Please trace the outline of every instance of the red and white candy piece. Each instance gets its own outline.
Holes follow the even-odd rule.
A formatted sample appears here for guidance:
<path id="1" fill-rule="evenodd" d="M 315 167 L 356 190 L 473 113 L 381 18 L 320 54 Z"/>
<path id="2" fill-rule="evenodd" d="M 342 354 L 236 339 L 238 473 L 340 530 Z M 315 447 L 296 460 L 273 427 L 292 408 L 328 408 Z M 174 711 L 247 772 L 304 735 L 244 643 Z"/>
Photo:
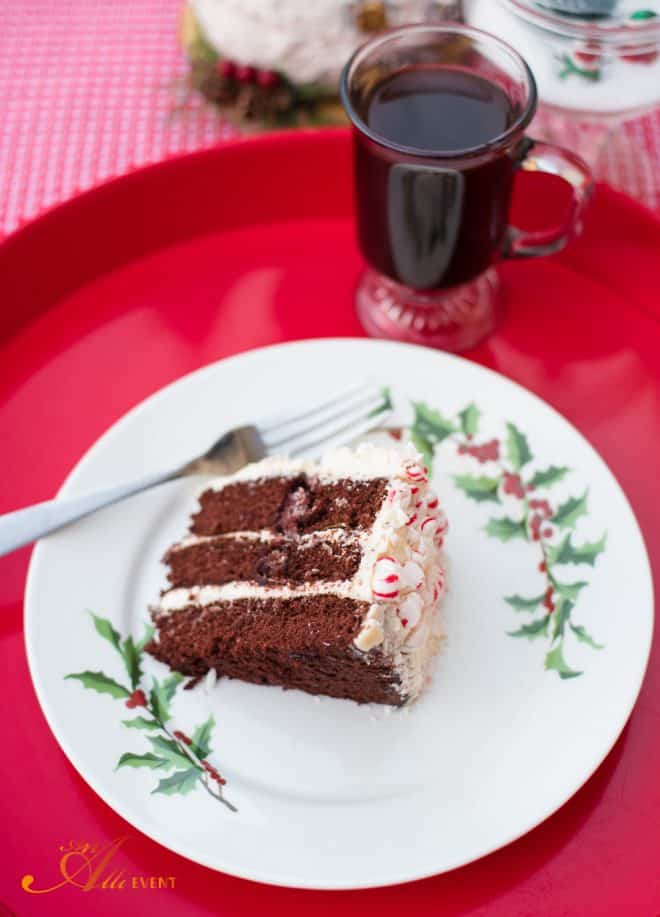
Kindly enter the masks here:
<path id="1" fill-rule="evenodd" d="M 402 568 L 400 574 L 399 581 L 402 589 L 406 589 L 419 590 L 423 588 L 424 584 L 424 573 L 422 567 L 413 561 L 408 561 Z"/>
<path id="2" fill-rule="evenodd" d="M 438 574 L 438 578 L 434 587 L 433 602 L 437 602 L 439 598 L 445 590 L 445 574 L 443 569 L 439 569 Z"/>
<path id="3" fill-rule="evenodd" d="M 442 510 L 438 510 L 437 515 L 427 516 L 423 519 L 420 528 L 423 535 L 427 537 L 433 537 L 435 544 L 440 548 L 444 541 L 444 537 L 448 528 L 448 521 L 446 515 Z"/>
<path id="4" fill-rule="evenodd" d="M 436 516 L 426 516 L 422 521 L 420 527 L 423 534 L 426 535 L 436 531 L 437 527 L 437 521 L 438 521 Z"/>
<path id="5" fill-rule="evenodd" d="M 408 481 L 415 483 L 425 483 L 428 479 L 428 472 L 427 468 L 419 463 L 409 459 L 403 466 L 403 471 Z"/>
<path id="6" fill-rule="evenodd" d="M 424 586 L 424 573 L 422 567 L 416 562 L 411 560 L 402 565 L 398 563 L 394 557 L 386 555 L 379 558 L 374 566 L 372 585 L 372 592 L 375 598 L 384 601 L 393 600 L 399 597 L 402 590 L 421 590 Z"/>
<path id="7" fill-rule="evenodd" d="M 437 495 L 433 490 L 429 489 L 427 493 L 426 504 L 427 509 L 434 512 L 438 508 L 439 504 L 439 499 Z"/>
<path id="8" fill-rule="evenodd" d="M 398 597 L 400 589 L 400 576 L 401 568 L 396 559 L 387 555 L 379 558 L 374 565 L 372 584 L 372 591 L 375 598 L 382 600 L 392 600 Z"/>
<path id="9" fill-rule="evenodd" d="M 397 610 L 398 617 L 400 618 L 402 625 L 408 629 L 414 628 L 420 620 L 423 603 L 421 597 L 416 593 L 410 593 L 403 601 Z"/>

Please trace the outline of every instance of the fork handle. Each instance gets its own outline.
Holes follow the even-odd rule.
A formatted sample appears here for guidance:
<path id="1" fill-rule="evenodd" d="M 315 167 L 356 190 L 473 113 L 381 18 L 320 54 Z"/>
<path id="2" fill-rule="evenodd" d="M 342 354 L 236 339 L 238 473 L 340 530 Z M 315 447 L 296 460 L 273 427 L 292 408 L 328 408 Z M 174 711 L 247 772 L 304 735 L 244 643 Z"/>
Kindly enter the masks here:
<path id="1" fill-rule="evenodd" d="M 152 474 L 136 480 L 78 496 L 60 500 L 50 500 L 0 516 L 0 557 L 20 547 L 54 531 L 101 508 L 112 504 L 124 498 L 178 477 L 181 473 L 181 468 Z"/>

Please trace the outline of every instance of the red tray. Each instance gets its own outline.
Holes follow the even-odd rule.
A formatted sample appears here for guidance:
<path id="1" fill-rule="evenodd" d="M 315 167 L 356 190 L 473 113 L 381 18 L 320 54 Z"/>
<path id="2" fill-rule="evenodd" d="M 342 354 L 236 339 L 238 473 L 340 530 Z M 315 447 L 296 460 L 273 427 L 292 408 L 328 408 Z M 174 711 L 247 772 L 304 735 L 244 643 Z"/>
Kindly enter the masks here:
<path id="1" fill-rule="evenodd" d="M 154 390 L 203 364 L 252 347 L 303 337 L 361 335 L 350 300 L 361 265 L 352 232 L 351 170 L 348 134 L 340 130 L 267 136 L 172 160 L 111 182 L 55 210 L 0 245 L 0 274 L 4 305 L 0 319 L 0 439 L 3 449 L 0 512 L 52 496 L 76 460 L 113 421 Z M 380 891 L 320 893 L 271 888 L 218 874 L 176 856 L 134 830 L 95 796 L 62 755 L 40 712 L 29 680 L 21 634 L 22 595 L 29 550 L 0 560 L 2 659 L 6 693 L 2 763 L 4 824 L 0 845 L 0 901 L 17 914 L 258 914 L 280 907 L 292 914 L 327 913 L 399 915 L 403 909 L 422 914 L 518 915 L 657 914 L 660 910 L 660 795 L 659 664 L 655 647 L 640 700 L 620 740 L 596 774 L 560 812 L 523 839 L 477 863 L 441 877 Z M 644 531 L 655 570 L 660 556 L 659 476 L 660 412 L 660 223 L 640 206 L 601 186 L 581 240 L 555 259 L 501 265 L 508 306 L 500 331 L 468 356 L 526 385 L 568 416 L 603 454 L 627 492 Z M 69 885 L 34 897 L 20 889 L 21 876 L 32 873 L 39 889 L 61 884 L 60 847 L 72 839 L 104 844 L 127 835 L 111 864 L 125 876 L 155 877 L 156 888 L 83 890 Z M 532 175 L 519 185 L 515 221 L 528 226 L 546 224 L 562 205 L 554 181 Z"/>

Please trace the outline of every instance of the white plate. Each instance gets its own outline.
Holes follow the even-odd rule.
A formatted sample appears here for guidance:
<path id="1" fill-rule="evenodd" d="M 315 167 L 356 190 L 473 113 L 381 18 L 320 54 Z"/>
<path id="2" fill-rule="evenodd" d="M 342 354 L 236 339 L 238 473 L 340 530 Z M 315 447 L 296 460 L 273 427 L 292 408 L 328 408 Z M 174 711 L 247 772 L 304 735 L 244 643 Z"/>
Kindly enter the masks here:
<path id="1" fill-rule="evenodd" d="M 337 387 L 337 376 L 358 378 L 369 372 L 443 415 L 426 415 L 431 440 L 448 434 L 435 450 L 435 483 L 450 517 L 448 617 L 449 643 L 429 690 L 413 708 L 396 711 L 229 681 L 174 693 L 166 726 L 189 734 L 213 714 L 210 762 L 228 778 L 223 793 L 239 810 L 235 814 L 208 794 L 193 772 L 178 785 L 177 758 L 156 768 L 115 766 L 123 754 L 163 756 L 156 735 L 121 724 L 144 710 L 126 708 L 124 699 L 86 689 L 68 674 L 95 671 L 129 685 L 121 654 L 96 630 L 87 609 L 110 621 L 119 634 L 140 637 L 164 576 L 159 560 L 167 545 L 182 534 L 198 485 L 190 481 L 169 485 L 114 506 L 40 543 L 33 554 L 26 596 L 26 643 L 33 680 L 50 727 L 74 766 L 104 800 L 133 825 L 165 846 L 207 866 L 262 882 L 313 888 L 355 888 L 392 884 L 449 870 L 489 853 L 525 833 L 559 808 L 597 768 L 623 728 L 639 691 L 649 653 L 653 615 L 652 582 L 644 544 L 628 502 L 604 463 L 576 430 L 539 399 L 509 381 L 466 360 L 411 346 L 363 340 L 320 340 L 273 347 L 222 361 L 184 378 L 150 398 L 112 427 L 79 463 L 61 491 L 67 495 L 134 476 L 200 452 L 222 427 L 248 421 L 290 400 L 313 399 Z M 547 578 L 539 569 L 541 548 L 518 522 L 524 503 L 501 480 L 520 466 L 524 482 L 539 481 L 527 500 L 547 500 L 555 518 L 540 529 L 555 580 L 576 585 L 549 616 L 546 609 L 515 610 L 504 597 L 541 595 Z M 482 462 L 464 450 L 497 439 L 500 460 Z M 169 672 L 148 657 L 143 660 L 145 691 Z M 563 655 L 552 638 L 562 608 L 571 612 L 564 624 Z M 571 469 L 551 485 L 541 484 L 538 475 L 552 466 Z M 151 793 L 160 782 L 189 792 Z M 525 627 L 538 630 L 533 639 L 507 633 Z"/>

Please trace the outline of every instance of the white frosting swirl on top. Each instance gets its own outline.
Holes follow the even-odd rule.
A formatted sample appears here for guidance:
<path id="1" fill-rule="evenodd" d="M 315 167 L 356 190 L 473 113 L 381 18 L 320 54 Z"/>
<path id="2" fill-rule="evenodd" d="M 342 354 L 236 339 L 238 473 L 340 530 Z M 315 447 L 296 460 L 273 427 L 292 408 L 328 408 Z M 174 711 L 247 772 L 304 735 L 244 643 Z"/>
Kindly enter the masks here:
<path id="1" fill-rule="evenodd" d="M 229 484 L 265 478 L 303 474 L 326 483 L 345 478 L 357 480 L 368 480 L 380 477 L 389 479 L 395 477 L 407 482 L 407 476 L 403 468 L 404 463 L 422 459 L 412 447 L 403 450 L 399 448 L 385 448 L 369 443 L 363 443 L 355 449 L 344 447 L 330 451 L 323 456 L 319 462 L 275 456 L 248 465 L 233 474 L 216 478 L 207 483 L 204 489 L 221 490 Z"/>

